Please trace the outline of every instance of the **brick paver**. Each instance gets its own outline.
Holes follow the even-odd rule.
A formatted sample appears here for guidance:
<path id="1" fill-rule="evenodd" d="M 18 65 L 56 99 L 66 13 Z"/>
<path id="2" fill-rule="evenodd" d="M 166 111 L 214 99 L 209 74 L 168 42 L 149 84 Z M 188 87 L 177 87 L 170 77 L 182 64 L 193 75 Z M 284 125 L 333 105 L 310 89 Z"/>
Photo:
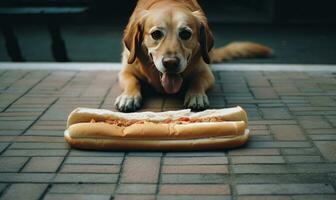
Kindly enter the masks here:
<path id="1" fill-rule="evenodd" d="M 156 184 L 120 184 L 117 191 L 118 194 L 155 194 L 156 192 L 156 188 L 157 188 Z"/>
<path id="2" fill-rule="evenodd" d="M 12 184 L 4 193 L 1 198 L 1 199 L 6 200 L 14 200 L 12 199 L 19 200 L 32 200 L 39 199 L 42 195 L 45 190 L 46 190 L 47 186 L 47 184 L 26 184 L 18 183 L 16 184 Z"/>
<path id="3" fill-rule="evenodd" d="M 106 194 L 110 194 L 115 190 L 116 186 L 115 184 L 99 184 L 95 183 L 91 184 L 65 184 L 61 183 L 59 184 L 53 184 L 51 188 L 49 189 L 49 193 L 62 194 Z"/>
<path id="4" fill-rule="evenodd" d="M 121 182 L 124 183 L 156 183 L 158 182 L 160 163 L 160 158 L 152 157 L 129 157 L 125 160 L 124 164 L 123 173 L 121 176 Z"/>
<path id="5" fill-rule="evenodd" d="M 162 194 L 203 194 L 201 195 L 207 194 L 211 194 L 226 195 L 230 194 L 230 190 L 228 185 L 214 184 L 215 185 L 207 184 L 197 184 L 193 185 L 189 184 L 171 184 L 167 185 L 161 185 L 159 193 Z"/>
<path id="6" fill-rule="evenodd" d="M 237 190 L 238 194 L 290 194 L 312 194 L 335 193 L 335 191 L 331 185 L 325 184 L 313 183 L 315 184 L 247 184 L 237 185 Z"/>
<path id="7" fill-rule="evenodd" d="M 32 157 L 22 170 L 24 172 L 56 172 L 60 165 L 63 160 L 63 157 Z"/>
<path id="8" fill-rule="evenodd" d="M 251 139 L 245 147 L 229 150 L 186 152 L 139 152 L 87 151 L 70 149 L 63 139 L 63 133 L 68 113 L 76 107 L 85 107 L 113 109 L 113 101 L 121 91 L 117 83 L 117 71 L 107 71 L 7 70 L 0 74 L 0 199 L 101 199 L 130 200 L 134 199 L 153 200 L 257 200 L 336 200 L 336 84 L 335 73 L 325 72 L 285 72 L 263 71 L 215 71 L 216 85 L 208 94 L 213 108 L 229 107 L 239 105 L 248 111 L 249 119 L 249 127 L 251 131 Z M 162 96 L 148 92 L 142 110 L 160 111 L 183 108 L 183 99 L 169 96 Z"/>
<path id="9" fill-rule="evenodd" d="M 270 126 L 272 133 L 273 133 L 276 140 L 288 140 L 292 141 L 297 140 L 304 140 L 306 139 L 302 131 L 298 125 L 272 125 Z"/>
<path id="10" fill-rule="evenodd" d="M 190 174 L 200 173 L 209 174 L 207 173 L 212 173 L 216 174 L 221 173 L 228 173 L 228 166 L 226 165 L 186 165 L 188 166 L 180 165 L 164 165 L 163 167 L 162 165 L 162 169 L 161 173 L 176 174 L 185 174 L 192 173 Z"/>
<path id="11" fill-rule="evenodd" d="M 110 200 L 110 195 L 105 195 L 97 194 L 99 195 L 93 194 L 47 194 L 44 198 L 44 200 L 72 200 L 76 199 L 87 200 Z"/>

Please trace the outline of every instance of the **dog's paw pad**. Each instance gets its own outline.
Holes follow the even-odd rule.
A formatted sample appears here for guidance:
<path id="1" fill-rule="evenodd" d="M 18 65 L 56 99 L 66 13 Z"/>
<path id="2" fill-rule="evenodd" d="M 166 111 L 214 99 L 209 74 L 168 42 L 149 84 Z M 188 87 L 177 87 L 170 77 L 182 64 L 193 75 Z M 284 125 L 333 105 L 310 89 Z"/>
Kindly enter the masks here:
<path id="1" fill-rule="evenodd" d="M 193 110 L 203 110 L 208 108 L 209 106 L 209 102 L 208 98 L 206 94 L 192 94 L 190 95 L 186 95 L 184 103 L 184 106 Z"/>
<path id="2" fill-rule="evenodd" d="M 140 95 L 135 96 L 131 96 L 123 94 L 116 98 L 115 105 L 118 110 L 124 112 L 132 112 L 140 108 L 141 106 L 141 102 L 142 100 Z"/>

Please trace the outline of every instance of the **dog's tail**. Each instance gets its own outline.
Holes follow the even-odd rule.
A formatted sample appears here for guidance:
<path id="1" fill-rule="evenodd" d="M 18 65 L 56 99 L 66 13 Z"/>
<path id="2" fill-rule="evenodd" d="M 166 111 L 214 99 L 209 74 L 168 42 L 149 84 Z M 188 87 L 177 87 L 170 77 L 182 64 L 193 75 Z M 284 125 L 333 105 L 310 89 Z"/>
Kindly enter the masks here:
<path id="1" fill-rule="evenodd" d="M 232 42 L 225 46 L 220 48 L 216 48 L 212 49 L 209 53 L 210 60 L 212 63 L 216 63 L 237 58 L 258 57 L 268 57 L 272 55 L 273 53 L 272 49 L 263 45 L 251 42 Z"/>

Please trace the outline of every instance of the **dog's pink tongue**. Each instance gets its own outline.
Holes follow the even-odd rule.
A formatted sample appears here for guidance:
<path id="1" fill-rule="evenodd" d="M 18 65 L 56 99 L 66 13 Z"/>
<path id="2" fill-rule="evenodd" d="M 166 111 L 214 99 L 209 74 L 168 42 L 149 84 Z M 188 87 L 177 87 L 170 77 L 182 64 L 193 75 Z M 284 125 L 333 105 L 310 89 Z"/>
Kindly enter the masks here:
<path id="1" fill-rule="evenodd" d="M 161 83 L 166 93 L 172 94 L 176 93 L 180 90 L 183 80 L 181 76 L 177 74 L 171 74 L 163 73 L 162 77 L 161 78 Z"/>

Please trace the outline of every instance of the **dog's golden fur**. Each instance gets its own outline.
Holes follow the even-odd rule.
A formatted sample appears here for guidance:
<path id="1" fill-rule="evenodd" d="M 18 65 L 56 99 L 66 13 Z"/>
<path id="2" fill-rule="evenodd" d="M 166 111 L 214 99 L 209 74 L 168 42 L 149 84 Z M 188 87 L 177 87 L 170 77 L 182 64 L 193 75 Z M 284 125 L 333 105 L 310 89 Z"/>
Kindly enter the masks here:
<path id="1" fill-rule="evenodd" d="M 214 39 L 203 11 L 196 0 L 139 0 L 135 9 L 124 32 L 124 50 L 122 56 L 122 61 L 123 67 L 119 75 L 119 79 L 123 92 L 116 100 L 116 107 L 121 111 L 133 111 L 139 108 L 141 104 L 141 82 L 147 82 L 156 90 L 163 93 L 167 90 L 162 82 L 162 75 L 166 69 L 162 65 L 162 59 L 166 57 L 177 57 L 180 62 L 179 66 L 176 70 L 176 74 L 183 79 L 183 85 L 187 88 L 184 102 L 186 107 L 194 109 L 206 109 L 209 105 L 209 101 L 205 93 L 214 82 L 214 77 L 208 64 L 211 62 L 219 62 L 239 57 L 266 56 L 271 55 L 271 49 L 261 45 L 249 42 L 235 42 L 221 48 L 213 48 Z M 186 40 L 179 38 L 179 32 L 183 29 L 187 29 L 192 35 Z M 162 30 L 163 34 L 162 39 L 157 40 L 153 39 L 151 35 L 157 29 Z M 170 81 L 170 84 L 174 85 L 176 81 Z M 179 87 L 174 86 L 175 90 Z"/>

